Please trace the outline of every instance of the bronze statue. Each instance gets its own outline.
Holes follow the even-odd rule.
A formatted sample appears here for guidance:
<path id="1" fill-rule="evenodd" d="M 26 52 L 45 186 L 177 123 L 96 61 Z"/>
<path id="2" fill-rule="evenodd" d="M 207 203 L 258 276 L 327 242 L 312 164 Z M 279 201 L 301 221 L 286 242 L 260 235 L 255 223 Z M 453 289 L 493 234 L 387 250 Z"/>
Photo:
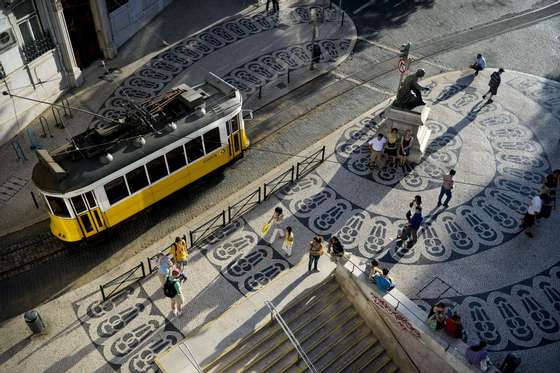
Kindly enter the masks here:
<path id="1" fill-rule="evenodd" d="M 422 96 L 421 91 L 426 89 L 418 84 L 418 80 L 425 75 L 425 71 L 422 69 L 418 69 L 415 74 L 408 75 L 403 82 L 398 91 L 396 100 L 393 102 L 392 106 L 396 108 L 411 110 L 418 106 L 425 105 L 424 101 L 422 100 Z"/>

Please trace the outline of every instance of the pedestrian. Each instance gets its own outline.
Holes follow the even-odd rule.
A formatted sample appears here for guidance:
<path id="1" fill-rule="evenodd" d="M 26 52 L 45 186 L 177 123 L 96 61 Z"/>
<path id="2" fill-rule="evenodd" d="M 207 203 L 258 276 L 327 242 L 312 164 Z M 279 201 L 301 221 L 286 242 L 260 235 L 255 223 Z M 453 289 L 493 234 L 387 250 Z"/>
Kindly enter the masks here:
<path id="1" fill-rule="evenodd" d="M 163 286 L 169 273 L 171 264 L 171 260 L 168 255 L 162 252 L 161 252 L 157 254 L 158 264 L 158 278 Z"/>
<path id="2" fill-rule="evenodd" d="M 314 70 L 317 63 L 318 64 L 320 62 L 321 54 L 321 49 L 318 43 L 313 43 L 312 50 L 312 54 L 310 70 Z"/>
<path id="3" fill-rule="evenodd" d="M 187 262 L 188 253 L 186 241 L 184 238 L 176 237 L 175 241 L 172 245 L 171 249 L 171 253 L 173 257 L 175 265 L 182 272 Z"/>
<path id="4" fill-rule="evenodd" d="M 533 238 L 532 228 L 536 221 L 536 219 L 542 208 L 542 198 L 546 196 L 544 195 L 535 195 L 532 199 L 527 211 L 522 221 L 521 226 L 521 230 L 525 229 L 525 233 L 528 237 Z"/>
<path id="5" fill-rule="evenodd" d="M 463 328 L 461 318 L 458 314 L 457 312 L 454 312 L 452 316 L 446 320 L 445 325 L 445 330 L 448 335 L 454 338 L 461 338 L 462 336 L 462 332 Z"/>
<path id="6" fill-rule="evenodd" d="M 416 207 L 422 207 L 422 199 L 420 195 L 416 195 L 413 200 L 409 203 L 409 208 L 410 208 L 405 215 L 407 220 L 411 220 L 410 219 L 414 214 L 416 211 Z"/>
<path id="7" fill-rule="evenodd" d="M 487 344 L 485 340 L 480 340 L 479 344 L 471 345 L 466 349 L 465 356 L 469 364 L 480 366 L 481 362 L 486 360 L 488 356 L 487 348 Z"/>
<path id="8" fill-rule="evenodd" d="M 479 71 L 483 70 L 486 66 L 486 61 L 483 55 L 478 53 L 474 62 L 470 67 L 471 68 L 475 70 L 474 75 L 477 76 L 479 72 Z"/>
<path id="9" fill-rule="evenodd" d="M 313 265 L 313 269 L 315 272 L 319 272 L 317 267 L 320 256 L 322 256 L 324 251 L 323 246 L 323 239 L 319 236 L 315 236 L 312 241 L 310 241 L 309 255 L 308 272 L 311 272 Z"/>
<path id="10" fill-rule="evenodd" d="M 403 242 L 407 242 L 407 248 L 411 248 L 417 241 L 417 233 L 422 223 L 424 218 L 422 213 L 422 209 L 420 206 L 416 206 L 414 215 L 413 215 L 408 219 L 408 223 L 403 229 L 401 236 L 397 237 L 397 246 L 401 246 Z"/>
<path id="11" fill-rule="evenodd" d="M 385 153 L 387 156 L 387 163 L 389 166 L 396 165 L 396 160 L 398 148 L 398 142 L 399 138 L 398 133 L 398 128 L 392 128 L 387 138 L 387 142 L 385 146 Z"/>
<path id="12" fill-rule="evenodd" d="M 445 326 L 445 322 L 447 318 L 448 306 L 444 302 L 439 302 L 431 308 L 428 317 L 427 323 L 431 330 L 437 330 L 441 329 Z"/>
<path id="13" fill-rule="evenodd" d="M 338 259 L 343 257 L 344 253 L 344 249 L 339 239 L 335 236 L 331 237 L 328 243 L 328 247 L 327 252 L 332 255 L 333 261 L 338 261 Z"/>
<path id="14" fill-rule="evenodd" d="M 497 95 L 497 91 L 499 86 L 501 82 L 501 74 L 505 71 L 503 70 L 505 69 L 501 68 L 499 70 L 491 74 L 490 80 L 488 84 L 489 88 L 488 92 L 484 94 L 482 98 L 485 99 L 488 94 L 489 96 L 489 100 L 488 98 L 487 103 L 491 103 L 493 102 L 492 97 L 496 95 Z"/>
<path id="15" fill-rule="evenodd" d="M 392 279 L 388 276 L 389 272 L 390 271 L 386 268 L 382 268 L 381 273 L 378 273 L 374 274 L 373 279 L 379 290 L 383 292 L 387 292 L 393 289 L 394 285 Z"/>
<path id="16" fill-rule="evenodd" d="M 285 250 L 287 256 L 289 257 L 292 255 L 292 251 L 294 242 L 294 235 L 293 230 L 291 226 L 287 226 L 285 231 L 284 238 L 284 252 Z"/>
<path id="17" fill-rule="evenodd" d="M 552 191 L 547 192 L 549 193 L 541 193 L 542 206 L 540 212 L 537 216 L 537 220 L 543 218 L 548 219 L 551 215 L 552 211 L 554 207 L 554 200 L 552 196 Z"/>
<path id="18" fill-rule="evenodd" d="M 380 274 L 382 274 L 382 270 L 379 266 L 379 262 L 374 258 L 370 261 L 370 272 L 369 277 L 374 283 L 375 281 L 375 275 Z"/>
<path id="19" fill-rule="evenodd" d="M 273 6 L 273 12 L 279 12 L 279 0 L 272 0 Z"/>
<path id="20" fill-rule="evenodd" d="M 400 162 L 401 166 L 404 167 L 408 160 L 408 156 L 410 155 L 410 152 L 414 139 L 411 133 L 411 129 L 407 129 L 404 135 L 401 139 L 399 150 Z"/>
<path id="21" fill-rule="evenodd" d="M 184 303 L 184 296 L 183 298 L 181 283 L 180 278 L 182 274 L 178 268 L 174 268 L 170 275 L 167 276 L 166 281 L 164 285 L 164 292 L 165 296 L 171 299 L 171 311 L 176 317 L 180 314 L 182 307 Z"/>
<path id="22" fill-rule="evenodd" d="M 454 181 L 453 178 L 456 173 L 454 169 L 450 170 L 449 174 L 444 176 L 442 185 L 438 199 L 437 207 L 441 207 L 441 201 L 444 195 L 446 196 L 446 199 L 443 205 L 446 209 L 448 206 L 449 200 L 451 199 L 452 195 L 452 190 L 454 185 Z"/>
<path id="23" fill-rule="evenodd" d="M 382 156 L 384 149 L 387 140 L 382 133 L 378 133 L 377 136 L 370 140 L 368 143 L 369 150 L 371 155 L 369 164 L 370 168 L 374 169 L 377 165 L 377 160 L 379 160 Z"/>
<path id="24" fill-rule="evenodd" d="M 271 232 L 270 237 L 269 243 L 272 244 L 277 237 L 284 238 L 283 229 L 280 227 L 284 217 L 283 214 L 283 209 L 279 206 L 274 209 L 273 214 L 267 223 L 263 227 L 261 232 L 263 236 L 263 240 L 269 232 Z"/>

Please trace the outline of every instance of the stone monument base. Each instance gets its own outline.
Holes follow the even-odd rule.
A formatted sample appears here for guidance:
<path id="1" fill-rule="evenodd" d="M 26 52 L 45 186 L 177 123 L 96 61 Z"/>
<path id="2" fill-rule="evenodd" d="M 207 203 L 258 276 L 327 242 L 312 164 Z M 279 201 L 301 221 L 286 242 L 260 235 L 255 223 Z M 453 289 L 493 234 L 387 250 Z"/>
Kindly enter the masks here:
<path id="1" fill-rule="evenodd" d="M 408 160 L 413 163 L 420 163 L 423 156 L 428 145 L 429 139 L 432 131 L 425 125 L 431 108 L 424 106 L 421 112 L 404 110 L 392 107 L 387 108 L 384 113 L 385 119 L 381 124 L 378 133 L 382 133 L 386 136 L 389 134 L 392 128 L 397 128 L 399 131 L 399 136 L 402 136 L 407 129 L 411 130 L 414 140 Z"/>

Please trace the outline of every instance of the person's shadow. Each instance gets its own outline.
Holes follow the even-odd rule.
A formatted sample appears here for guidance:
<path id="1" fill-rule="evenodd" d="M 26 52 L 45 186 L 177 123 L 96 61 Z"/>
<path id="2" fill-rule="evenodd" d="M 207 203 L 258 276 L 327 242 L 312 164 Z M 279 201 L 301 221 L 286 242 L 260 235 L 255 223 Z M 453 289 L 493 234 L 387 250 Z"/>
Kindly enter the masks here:
<path id="1" fill-rule="evenodd" d="M 450 86 L 445 88 L 433 102 L 432 105 L 436 105 L 441 102 L 446 101 L 450 99 L 457 94 L 465 89 L 470 86 L 474 79 L 474 74 L 469 74 L 464 76 L 463 76 L 455 81 L 455 83 Z"/>

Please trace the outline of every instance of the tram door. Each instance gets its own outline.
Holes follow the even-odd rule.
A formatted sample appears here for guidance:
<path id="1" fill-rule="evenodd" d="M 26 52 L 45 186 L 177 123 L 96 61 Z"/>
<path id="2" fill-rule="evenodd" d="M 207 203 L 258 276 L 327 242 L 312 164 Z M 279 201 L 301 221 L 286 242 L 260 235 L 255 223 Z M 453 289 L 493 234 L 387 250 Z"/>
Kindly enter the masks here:
<path id="1" fill-rule="evenodd" d="M 227 123 L 227 128 L 230 156 L 234 157 L 240 154 L 242 150 L 241 134 L 240 127 L 240 115 L 238 114 L 231 119 Z"/>
<path id="2" fill-rule="evenodd" d="M 78 196 L 71 198 L 72 204 L 83 233 L 85 237 L 89 237 L 105 229 L 106 228 L 98 205 L 94 195 L 91 191 L 89 191 Z"/>

